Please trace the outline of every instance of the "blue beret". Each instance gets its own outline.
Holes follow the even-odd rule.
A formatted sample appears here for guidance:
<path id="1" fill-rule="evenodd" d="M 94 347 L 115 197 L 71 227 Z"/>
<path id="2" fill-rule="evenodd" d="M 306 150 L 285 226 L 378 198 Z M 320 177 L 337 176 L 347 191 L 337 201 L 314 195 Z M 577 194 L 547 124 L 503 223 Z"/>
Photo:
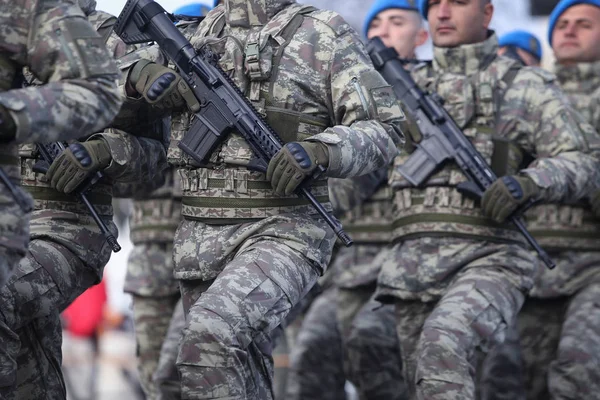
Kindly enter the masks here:
<path id="1" fill-rule="evenodd" d="M 368 29 L 372 21 L 379 13 L 388 9 L 404 9 L 409 10 L 418 11 L 417 0 L 375 0 L 372 5 L 365 19 L 363 32 L 366 38 Z"/>
<path id="2" fill-rule="evenodd" d="M 201 3 L 190 3 L 179 7 L 173 11 L 173 14 L 178 15 L 183 15 L 193 17 L 200 17 L 206 15 L 210 11 L 211 7 L 205 4 Z"/>
<path id="3" fill-rule="evenodd" d="M 576 5 L 583 4 L 587 4 L 595 6 L 600 8 L 600 0 L 561 0 L 556 6 L 550 15 L 549 20 L 548 41 L 552 46 L 552 34 L 556 24 L 560 16 L 569 8 Z"/>
<path id="4" fill-rule="evenodd" d="M 542 57 L 542 50 L 541 43 L 538 38 L 534 35 L 526 31 L 521 30 L 517 30 L 508 33 L 502 36 L 499 40 L 499 47 L 508 46 L 513 46 L 521 49 L 535 56 L 540 61 Z"/>
<path id="5" fill-rule="evenodd" d="M 423 18 L 427 20 L 428 8 L 429 4 L 429 0 L 419 0 L 419 9 Z"/>

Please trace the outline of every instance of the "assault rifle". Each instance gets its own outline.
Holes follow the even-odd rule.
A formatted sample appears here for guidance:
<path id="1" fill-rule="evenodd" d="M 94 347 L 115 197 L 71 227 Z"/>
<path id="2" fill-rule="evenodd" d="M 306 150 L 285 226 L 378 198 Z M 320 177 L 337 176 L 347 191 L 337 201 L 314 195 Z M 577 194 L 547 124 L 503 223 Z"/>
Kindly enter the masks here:
<path id="1" fill-rule="evenodd" d="M 415 119 L 423 136 L 422 141 L 416 145 L 416 149 L 404 164 L 396 169 L 404 178 L 414 186 L 420 186 L 439 167 L 447 161 L 454 161 L 469 180 L 456 186 L 459 191 L 470 198 L 481 199 L 484 191 L 497 180 L 497 176 L 485 160 L 442 106 L 442 101 L 437 94 L 429 94 L 422 91 L 415 82 L 409 72 L 405 70 L 395 50 L 384 45 L 380 38 L 374 38 L 369 42 L 367 49 L 375 67 L 393 88 L 395 93 Z M 521 217 L 522 213 L 534 204 L 535 200 L 531 200 L 509 218 L 548 267 L 552 270 L 556 265 L 528 231 Z"/>
<path id="2" fill-rule="evenodd" d="M 111 248 L 115 253 L 120 251 L 121 247 L 114 236 L 109 230 L 99 215 L 94 206 L 87 197 L 86 192 L 92 188 L 104 176 L 99 172 L 95 172 L 97 173 L 75 190 L 75 194 L 80 201 L 86 206 L 95 222 L 106 239 Z M 62 142 L 58 141 L 45 144 L 37 143 L 36 147 L 42 159 L 34 165 L 34 171 L 40 173 L 46 173 L 53 161 L 69 146 Z"/>
<path id="3" fill-rule="evenodd" d="M 251 148 L 255 156 L 249 167 L 257 171 L 266 172 L 270 159 L 283 147 L 283 142 L 242 93 L 229 76 L 224 73 L 217 63 L 215 55 L 206 47 L 198 53 L 176 27 L 163 8 L 157 3 L 151 0 L 128 0 L 118 18 L 114 28 L 115 33 L 127 44 L 155 42 L 177 68 L 179 73 L 186 82 L 201 105 L 198 110 L 193 110 L 195 117 L 191 127 L 179 144 L 182 150 L 200 164 L 205 164 L 218 145 L 234 130 L 240 133 Z M 330 226 L 345 245 L 350 246 L 352 241 L 335 218 L 328 213 L 307 188 L 301 186 L 296 193 L 306 198 Z M 317 174 L 326 172 L 321 165 Z"/>

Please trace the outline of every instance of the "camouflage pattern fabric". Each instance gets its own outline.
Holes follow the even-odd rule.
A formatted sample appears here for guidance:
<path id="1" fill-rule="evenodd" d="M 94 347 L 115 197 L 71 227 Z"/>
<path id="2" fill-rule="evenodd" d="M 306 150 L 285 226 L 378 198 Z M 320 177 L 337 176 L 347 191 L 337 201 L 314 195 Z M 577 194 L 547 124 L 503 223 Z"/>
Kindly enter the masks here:
<path id="1" fill-rule="evenodd" d="M 408 399 L 406 386 L 403 379 L 400 349 L 396 332 L 394 305 L 384 305 L 374 300 L 370 299 L 359 311 L 353 319 L 349 337 L 345 341 L 344 346 L 347 360 L 346 362 L 348 379 L 356 386 L 360 400 L 401 400 Z"/>
<path id="2" fill-rule="evenodd" d="M 269 332 L 281 323 L 293 306 L 309 291 L 328 262 L 334 238 L 332 232 L 323 221 L 309 219 L 296 214 L 287 214 L 264 219 L 259 222 L 238 225 L 212 226 L 184 219 L 177 232 L 174 250 L 175 272 L 181 278 L 186 278 L 178 269 L 179 265 L 184 272 L 192 265 L 203 274 L 203 281 L 181 280 L 184 308 L 188 317 L 177 362 L 182 381 L 183 398 L 272 398 L 271 388 L 272 364 Z M 209 277 L 216 278 L 212 284 Z"/>
<path id="3" fill-rule="evenodd" d="M 0 20 L 3 30 L 0 46 L 2 53 L 0 64 L 0 104 L 7 109 L 16 123 L 16 142 L 47 141 L 77 137 L 83 129 L 98 130 L 104 127 L 115 115 L 121 103 L 116 90 L 115 80 L 118 72 L 104 48 L 98 45 L 98 36 L 94 34 L 81 11 L 73 1 L 46 0 L 29 2 L 2 0 L 0 4 Z M 20 258 L 24 256 L 29 238 L 28 227 L 29 218 L 17 204 L 5 185 L 0 183 L 0 286 L 2 286 Z M 17 185 L 19 178 L 17 144 L 13 142 L 0 145 L 0 167 Z M 15 82 L 25 66 L 47 85 L 37 88 L 15 88 Z M 68 34 L 65 39 L 56 32 Z"/>
<path id="4" fill-rule="evenodd" d="M 515 61 L 501 56 L 495 56 L 498 47 L 496 35 L 492 34 L 486 41 L 449 48 L 435 48 L 433 63 L 415 68 L 412 73 L 421 88 L 438 93 L 445 100 L 444 107 L 490 165 L 493 159 L 503 160 L 498 167 L 500 175 L 519 173 L 527 175 L 541 188 L 543 202 L 578 201 L 588 196 L 598 178 L 598 164 L 597 155 L 600 148 L 600 138 L 594 130 L 572 106 L 567 98 L 559 89 L 552 74 L 533 67 L 520 67 L 509 88 L 503 88 L 502 80 L 514 65 Z M 477 239 L 492 238 L 509 242 L 523 241 L 511 225 L 497 224 L 485 218 L 474 202 L 458 192 L 454 186 L 467 179 L 456 166 L 450 163 L 430 177 L 424 188 L 414 188 L 394 169 L 390 176 L 390 185 L 398 189 L 395 196 L 394 234 L 396 238 L 435 235 L 460 235 Z M 400 156 L 394 162 L 400 166 L 407 158 Z M 527 161 L 532 157 L 536 159 L 532 164 Z"/>
<path id="5" fill-rule="evenodd" d="M 290 375 L 285 399 L 294 400 L 306 399 L 337 400 L 346 400 L 345 387 L 346 377 L 343 364 L 343 358 L 342 339 L 336 321 L 336 301 L 337 289 L 331 289 L 314 301 L 304 318 L 303 322 L 290 355 Z"/>
<path id="6" fill-rule="evenodd" d="M 525 376 L 524 363 L 521 347 L 519 331 L 515 323 L 511 323 L 506 331 L 505 340 L 492 348 L 482 362 L 478 369 L 477 398 L 483 400 L 526 400 L 525 381 L 527 377 L 531 383 L 532 374 Z M 546 337 L 551 332 L 555 331 L 555 327 L 552 325 L 553 319 L 543 321 L 544 325 L 542 329 L 538 326 L 538 332 Z M 517 318 L 520 319 L 523 314 L 527 314 L 529 299 L 527 299 Z M 548 355 L 548 348 L 544 352 Z"/>
<path id="7" fill-rule="evenodd" d="M 162 345 L 157 367 L 152 379 L 158 392 L 158 400 L 176 400 L 181 399 L 181 385 L 176 364 L 181 334 L 185 326 L 185 316 L 182 302 L 180 300 L 176 305 L 169 325 L 166 337 Z"/>
<path id="8" fill-rule="evenodd" d="M 403 373 L 409 392 L 409 398 L 428 399 L 472 399 L 475 395 L 475 369 L 483 353 L 504 340 L 504 333 L 508 324 L 513 322 L 524 300 L 524 294 L 532 283 L 531 276 L 536 266 L 533 255 L 519 245 L 510 245 L 456 238 L 422 238 L 408 240 L 391 248 L 382 265 L 382 274 L 391 266 L 401 264 L 408 276 L 422 289 L 398 298 L 384 294 L 386 288 L 380 280 L 376 300 L 395 301 L 398 338 L 401 349 Z M 431 268 L 436 268 L 440 271 L 458 271 L 433 286 L 419 277 L 428 275 Z M 437 292 L 441 285 L 445 290 Z"/>
<path id="9" fill-rule="evenodd" d="M 61 342 L 57 329 L 39 330 L 40 319 L 47 319 L 45 325 L 60 327 L 59 313 L 90 286 L 100 281 L 103 269 L 111 254 L 111 250 L 90 215 L 56 210 L 39 210 L 32 213 L 30 249 L 0 293 L 0 332 L 3 345 L 0 351 L 0 395 L 3 399 L 24 398 L 19 394 L 26 390 L 30 398 L 65 398 L 60 369 L 51 369 L 51 375 L 43 374 L 49 363 L 52 368 L 59 367 L 60 361 L 60 346 L 47 345 L 48 341 Z M 38 376 L 47 381 L 45 385 L 35 386 L 30 381 Z M 117 235 L 117 229 L 107 218 L 105 222 L 113 234 Z M 40 349 L 46 354 L 43 358 L 36 358 Z M 38 365 L 36 369 L 32 369 L 34 364 Z M 24 336 L 27 340 L 22 342 Z"/>
<path id="10" fill-rule="evenodd" d="M 178 293 L 168 296 L 143 296 L 133 295 L 133 311 L 136 345 L 136 357 L 138 361 L 138 370 L 141 384 L 145 394 L 148 399 L 159 399 L 159 393 L 157 388 L 153 381 L 153 376 L 157 370 L 163 344 L 166 339 L 170 324 L 180 297 Z M 164 265 L 164 259 L 159 261 L 160 265 Z"/>
<path id="11" fill-rule="evenodd" d="M 188 316 L 178 360 L 183 398 L 272 398 L 271 386 L 272 364 L 269 332 L 282 322 L 289 311 L 309 290 L 328 264 L 334 240 L 332 232 L 301 198 L 276 196 L 264 174 L 246 170 L 252 152 L 239 135 L 232 133 L 210 158 L 215 168 L 196 168 L 176 145 L 190 126 L 189 113 L 174 113 L 171 117 L 171 145 L 168 152 L 169 161 L 178 168 L 183 187 L 182 212 L 184 218 L 177 232 L 174 249 L 175 277 L 181 280 L 182 291 L 198 294 L 182 299 Z M 184 29 L 195 46 L 201 47 L 206 36 L 228 37 L 213 47 L 221 56 L 219 63 L 270 122 L 288 121 L 277 129 L 286 141 L 309 139 L 328 144 L 330 163 L 325 175 L 342 178 L 367 173 L 385 166 L 396 153 L 397 124 L 404 119 L 390 88 L 374 70 L 357 36 L 337 14 L 325 11 L 312 11 L 303 16 L 301 23 L 280 55 L 277 69 L 265 74 L 273 65 L 262 62 L 273 57 L 276 48 L 260 46 L 259 63 L 244 55 L 237 43 L 266 39 L 265 26 L 275 38 L 283 26 L 268 22 L 272 19 L 286 24 L 300 9 L 290 0 L 249 1 L 228 0 L 212 10 L 196 31 Z M 313 195 L 327 203 L 327 188 L 323 181 L 314 183 Z M 200 283 L 215 279 L 209 290 Z M 127 100 L 140 110 L 144 105 Z M 250 80 L 245 71 L 255 70 Z"/>

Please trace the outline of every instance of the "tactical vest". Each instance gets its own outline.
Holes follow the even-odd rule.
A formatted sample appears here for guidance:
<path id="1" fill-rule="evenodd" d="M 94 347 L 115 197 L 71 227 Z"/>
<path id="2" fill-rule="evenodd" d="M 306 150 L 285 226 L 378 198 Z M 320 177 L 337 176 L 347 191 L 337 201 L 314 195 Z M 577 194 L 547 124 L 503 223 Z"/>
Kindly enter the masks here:
<path id="1" fill-rule="evenodd" d="M 380 189 L 366 201 L 345 214 L 341 221 L 346 232 L 350 234 L 356 244 L 386 244 L 390 242 L 392 238 L 392 221 L 393 189 L 386 185 Z"/>
<path id="2" fill-rule="evenodd" d="M 522 167 L 524 155 L 518 147 L 503 139 L 503 132 L 495 132 L 496 120 L 505 93 L 520 69 L 520 65 L 515 61 L 502 57 L 494 57 L 485 68 L 471 76 L 447 73 L 434 77 L 431 67 L 425 65 L 417 67 L 412 73 L 418 85 L 425 90 L 437 93 L 444 99 L 444 107 L 485 159 L 499 176 L 515 173 Z M 393 236 L 395 240 L 416 237 L 447 236 L 463 237 L 494 241 L 521 242 L 521 236 L 508 224 L 498 224 L 483 215 L 480 209 L 474 202 L 457 191 L 456 185 L 467 180 L 455 163 L 448 162 L 442 169 L 432 175 L 422 188 L 414 188 L 393 168 L 389 181 L 390 185 L 396 189 L 394 200 Z M 408 152 L 395 159 L 394 166 L 402 165 L 410 156 Z"/>
<path id="3" fill-rule="evenodd" d="M 528 227 L 531 233 L 545 249 L 555 251 L 600 251 L 600 220 L 592 213 L 589 204 L 573 205 L 543 204 L 533 208 L 526 214 Z M 598 64 L 587 64 L 594 68 L 583 77 L 577 75 L 577 80 L 570 78 L 569 80 L 559 79 L 562 89 L 569 98 L 574 107 L 593 125 L 596 130 L 600 129 L 600 122 L 593 117 L 599 114 L 597 107 L 600 91 L 597 73 L 600 69 Z M 583 66 L 573 66 L 577 71 Z"/>
<path id="4" fill-rule="evenodd" d="M 190 127 L 191 114 L 175 114 L 172 119 L 171 136 L 171 145 L 168 151 L 169 162 L 177 167 L 182 183 L 183 194 L 182 203 L 182 215 L 188 218 L 197 219 L 209 223 L 238 223 L 245 220 L 256 220 L 283 213 L 296 212 L 314 214 L 314 210 L 305 199 L 293 195 L 288 197 L 276 195 L 263 173 L 250 171 L 246 167 L 254 155 L 238 133 L 232 133 L 210 158 L 212 165 L 208 168 L 200 168 L 175 145 Z M 331 125 L 332 121 L 312 117 L 292 110 L 278 107 L 273 104 L 273 84 L 284 49 L 302 24 L 305 14 L 315 11 L 313 7 L 293 4 L 278 13 L 261 30 L 248 34 L 244 50 L 244 66 L 249 84 L 246 93 L 250 101 L 285 142 L 298 141 L 320 133 Z M 212 11 L 205 19 L 197 37 L 222 37 L 225 24 L 224 7 Z M 310 182 L 311 193 L 330 211 L 326 179 Z M 235 67 L 232 59 L 225 54 L 219 63 L 225 72 L 233 71 Z"/>
<path id="5" fill-rule="evenodd" d="M 166 173 L 166 180 L 164 185 L 160 188 L 152 192 L 147 198 L 135 200 L 130 224 L 131 228 L 130 233 L 131 240 L 134 245 L 151 242 L 173 242 L 176 230 L 181 218 L 181 185 L 180 180 L 173 169 L 169 169 Z"/>

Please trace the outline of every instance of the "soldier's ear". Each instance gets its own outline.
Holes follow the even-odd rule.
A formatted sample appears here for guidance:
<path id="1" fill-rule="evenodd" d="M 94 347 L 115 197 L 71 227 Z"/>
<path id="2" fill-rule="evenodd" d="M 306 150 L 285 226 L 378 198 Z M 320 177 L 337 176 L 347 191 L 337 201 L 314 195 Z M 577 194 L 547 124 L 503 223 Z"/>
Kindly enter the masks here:
<path id="1" fill-rule="evenodd" d="M 488 29 L 492 19 L 494 10 L 494 7 L 491 1 L 485 0 L 481 0 L 485 2 L 486 2 L 483 9 L 484 15 L 484 29 Z"/>
<path id="2" fill-rule="evenodd" d="M 427 40 L 429 36 L 427 29 L 421 28 L 417 34 L 415 44 L 416 46 L 414 47 L 418 47 L 424 44 Z"/>

